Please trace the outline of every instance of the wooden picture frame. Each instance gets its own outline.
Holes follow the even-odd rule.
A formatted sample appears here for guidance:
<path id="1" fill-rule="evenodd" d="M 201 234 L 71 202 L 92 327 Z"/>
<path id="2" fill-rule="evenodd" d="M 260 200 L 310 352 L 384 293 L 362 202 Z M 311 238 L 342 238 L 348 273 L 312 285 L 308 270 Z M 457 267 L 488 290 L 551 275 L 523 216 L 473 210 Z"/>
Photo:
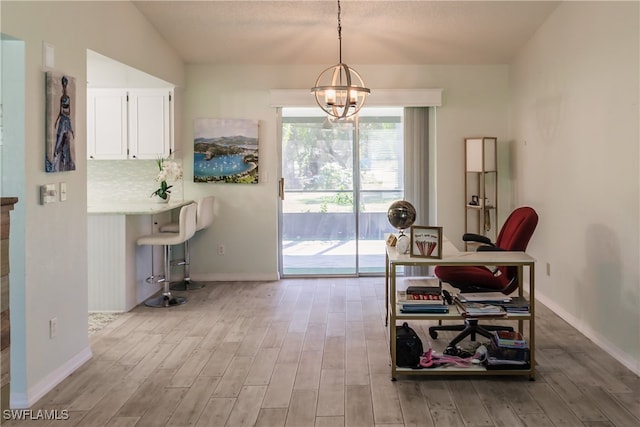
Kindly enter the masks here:
<path id="1" fill-rule="evenodd" d="M 432 226 L 412 226 L 410 230 L 410 256 L 415 257 L 441 259 L 442 257 L 442 242 L 443 238 L 442 231 L 442 227 Z"/>

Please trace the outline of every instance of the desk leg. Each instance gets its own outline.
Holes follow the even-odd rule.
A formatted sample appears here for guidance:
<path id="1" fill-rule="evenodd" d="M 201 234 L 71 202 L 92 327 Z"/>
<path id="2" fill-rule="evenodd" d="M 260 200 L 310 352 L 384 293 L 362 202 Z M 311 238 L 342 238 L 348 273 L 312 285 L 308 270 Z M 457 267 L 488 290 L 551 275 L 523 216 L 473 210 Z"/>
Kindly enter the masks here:
<path id="1" fill-rule="evenodd" d="M 396 381 L 396 307 L 396 266 L 394 265 L 390 267 L 390 282 L 387 290 L 390 297 L 387 306 L 387 310 L 389 313 L 389 331 L 390 343 L 389 343 L 391 363 L 391 380 Z"/>
<path id="2" fill-rule="evenodd" d="M 390 283 L 389 278 L 389 259 L 388 255 L 385 250 L 385 307 L 386 311 L 385 318 L 385 326 L 388 326 L 389 322 L 389 287 Z"/>
<path id="3" fill-rule="evenodd" d="M 534 279 L 535 271 L 534 264 L 528 264 L 529 274 L 529 281 L 530 311 L 529 330 L 530 352 L 530 374 L 529 379 L 533 381 L 535 378 L 535 350 L 536 346 L 535 337 L 535 288 Z"/>

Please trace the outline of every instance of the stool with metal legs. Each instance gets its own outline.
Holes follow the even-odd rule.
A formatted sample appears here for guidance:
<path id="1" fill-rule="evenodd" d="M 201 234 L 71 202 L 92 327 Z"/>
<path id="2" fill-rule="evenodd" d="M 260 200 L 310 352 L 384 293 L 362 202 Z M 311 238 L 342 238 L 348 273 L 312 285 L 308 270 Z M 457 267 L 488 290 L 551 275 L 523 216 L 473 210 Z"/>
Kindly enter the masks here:
<path id="1" fill-rule="evenodd" d="M 180 282 L 175 282 L 169 289 L 181 291 L 199 289 L 204 287 L 204 283 L 191 281 L 189 268 L 190 260 L 190 248 L 189 239 L 184 242 L 184 259 L 176 261 L 174 261 L 174 265 L 183 266 L 184 270 L 184 279 Z M 209 227 L 214 221 L 214 208 L 215 196 L 207 196 L 200 199 L 196 202 L 197 206 L 196 223 L 196 232 Z M 179 223 L 172 222 L 161 226 L 159 231 L 174 233 L 178 232 L 179 228 Z"/>
<path id="2" fill-rule="evenodd" d="M 160 232 L 142 236 L 138 238 L 137 243 L 139 246 L 144 245 L 163 246 L 164 258 L 164 276 L 156 281 L 163 284 L 163 288 L 162 295 L 145 300 L 145 305 L 152 307 L 166 307 L 183 304 L 187 301 L 184 297 L 172 296 L 170 288 L 170 246 L 175 245 L 182 244 L 194 235 L 196 227 L 196 212 L 197 208 L 195 202 L 181 208 L 179 218 L 179 230 L 175 233 L 164 233 Z"/>

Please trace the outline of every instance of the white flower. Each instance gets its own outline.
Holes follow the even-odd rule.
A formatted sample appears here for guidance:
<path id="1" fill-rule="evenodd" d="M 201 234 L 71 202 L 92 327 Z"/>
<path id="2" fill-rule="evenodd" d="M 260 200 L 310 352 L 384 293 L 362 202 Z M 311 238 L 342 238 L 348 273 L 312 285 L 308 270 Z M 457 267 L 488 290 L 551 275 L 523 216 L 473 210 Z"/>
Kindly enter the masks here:
<path id="1" fill-rule="evenodd" d="M 173 186 L 167 184 L 167 180 L 178 180 L 182 178 L 183 174 L 181 164 L 177 163 L 176 161 L 162 158 L 158 158 L 157 163 L 159 172 L 155 179 L 156 181 L 161 183 L 160 188 L 153 192 L 151 196 L 157 196 L 166 200 L 171 192 L 170 190 Z"/>
<path id="2" fill-rule="evenodd" d="M 159 169 L 159 173 L 155 180 L 159 182 L 169 180 L 181 180 L 183 176 L 182 165 L 173 160 L 164 159 L 160 158 L 157 162 Z"/>

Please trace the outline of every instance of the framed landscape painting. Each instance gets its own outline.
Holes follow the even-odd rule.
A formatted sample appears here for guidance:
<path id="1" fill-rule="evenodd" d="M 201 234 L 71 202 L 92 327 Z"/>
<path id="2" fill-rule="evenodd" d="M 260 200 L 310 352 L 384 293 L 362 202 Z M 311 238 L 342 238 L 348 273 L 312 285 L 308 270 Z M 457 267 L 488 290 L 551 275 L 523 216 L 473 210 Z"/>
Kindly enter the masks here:
<path id="1" fill-rule="evenodd" d="M 255 184 L 259 182 L 258 131 L 258 121 L 246 119 L 227 119 L 201 118 L 194 121 L 194 182 L 209 182 Z"/>
<path id="2" fill-rule="evenodd" d="M 45 172 L 54 172 L 71 171 L 76 169 L 75 160 L 75 135 L 74 131 L 76 103 L 75 104 L 76 87 L 75 78 L 49 70 L 45 75 L 46 101 L 46 137 Z"/>

